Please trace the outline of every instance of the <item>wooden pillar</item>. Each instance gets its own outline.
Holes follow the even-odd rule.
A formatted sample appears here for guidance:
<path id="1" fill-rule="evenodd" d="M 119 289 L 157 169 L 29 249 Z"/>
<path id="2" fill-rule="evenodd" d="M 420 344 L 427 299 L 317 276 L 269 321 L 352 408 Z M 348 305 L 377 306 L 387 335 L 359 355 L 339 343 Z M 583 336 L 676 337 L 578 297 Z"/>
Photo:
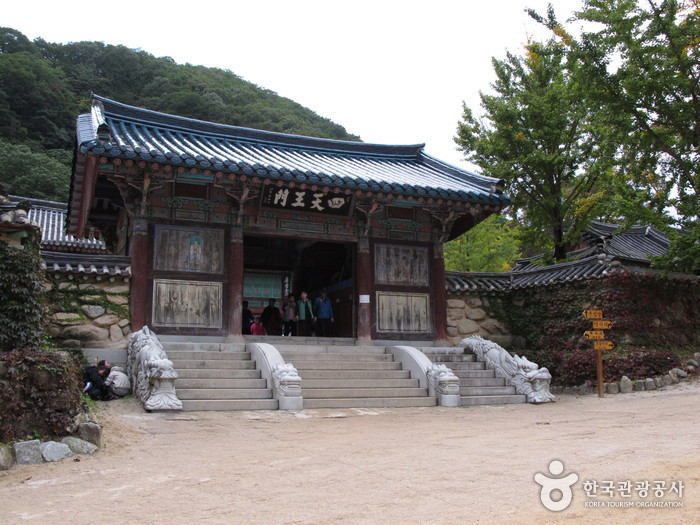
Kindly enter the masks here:
<path id="1" fill-rule="evenodd" d="M 242 339 L 242 309 L 243 293 L 244 271 L 244 249 L 242 228 L 238 225 L 232 225 L 229 239 L 228 254 L 228 265 L 226 290 L 227 302 L 228 303 L 227 312 L 228 340 Z"/>
<path id="2" fill-rule="evenodd" d="M 131 328 L 133 332 L 141 329 L 146 325 L 147 319 L 148 291 L 148 220 L 142 217 L 136 217 L 134 220 L 133 231 L 130 241 L 129 253 L 131 258 L 131 276 L 129 302 L 131 314 Z"/>
<path id="3" fill-rule="evenodd" d="M 372 328 L 371 315 L 371 306 L 370 302 L 372 298 L 371 261 L 368 238 L 362 237 L 358 239 L 357 248 L 356 265 L 357 299 L 357 339 L 366 341 L 371 339 Z"/>
<path id="4" fill-rule="evenodd" d="M 447 302 L 446 283 L 445 268 L 442 242 L 436 241 L 433 246 L 432 282 L 434 305 L 434 312 L 435 334 L 437 342 L 446 344 L 448 335 L 447 332 Z"/>

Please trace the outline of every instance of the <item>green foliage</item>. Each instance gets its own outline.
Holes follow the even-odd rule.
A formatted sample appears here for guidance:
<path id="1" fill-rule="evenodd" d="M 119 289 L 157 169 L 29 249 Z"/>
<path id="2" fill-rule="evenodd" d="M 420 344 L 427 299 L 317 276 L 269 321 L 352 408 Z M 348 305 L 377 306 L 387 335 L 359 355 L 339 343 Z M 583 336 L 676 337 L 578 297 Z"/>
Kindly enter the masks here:
<path id="1" fill-rule="evenodd" d="M 510 332 L 524 338 L 524 355 L 541 366 L 547 366 L 557 382 L 562 375 L 563 362 L 571 355 L 586 351 L 593 345 L 583 337 L 584 332 L 591 329 L 591 322 L 582 316 L 582 311 L 596 305 L 603 310 L 605 318 L 613 322 L 613 328 L 606 331 L 606 338 L 616 343 L 615 355 L 623 356 L 642 350 L 647 352 L 668 351 L 681 354 L 698 347 L 700 330 L 700 285 L 696 279 L 620 271 L 601 281 L 591 281 L 511 291 L 507 297 L 499 296 L 489 297 L 489 311 L 500 321 L 510 328 Z"/>
<path id="2" fill-rule="evenodd" d="M 444 253 L 446 270 L 451 271 L 486 272 L 505 272 L 511 269 L 514 260 L 520 257 L 518 235 L 519 227 L 502 216 L 496 215 L 491 215 L 468 232 L 444 245 Z"/>
<path id="3" fill-rule="evenodd" d="M 53 150 L 45 152 L 32 152 L 29 147 L 25 145 L 13 144 L 0 140 L 0 181 L 10 194 L 63 202 L 67 202 L 70 182 L 70 154 L 64 150 Z"/>
<path id="4" fill-rule="evenodd" d="M 25 349 L 0 354 L 7 367 L 7 379 L 0 383 L 0 441 L 9 441 L 37 435 L 42 436 L 60 436 L 66 434 L 66 429 L 72 422 L 74 417 L 82 407 L 82 370 L 77 360 L 68 354 L 54 351 L 40 351 Z"/>
<path id="5" fill-rule="evenodd" d="M 689 272 L 700 266 L 700 162 L 700 50 L 700 11 L 695 0 L 587 0 L 577 16 L 579 21 L 592 22 L 577 40 L 558 21 L 551 6 L 546 17 L 530 11 L 533 17 L 549 27 L 567 48 L 569 56 L 581 65 L 578 74 L 583 96 L 599 107 L 600 124 L 608 130 L 609 141 L 620 145 L 615 155 L 617 188 L 621 189 L 627 222 L 651 222 L 670 233 L 672 240 L 669 256 L 658 261 L 669 268 Z M 668 228 L 669 223 L 685 231 L 682 235 Z"/>
<path id="6" fill-rule="evenodd" d="M 531 43 L 526 48 L 526 55 L 521 57 L 508 53 L 505 60 L 492 59 L 497 79 L 492 86 L 497 95 L 481 94 L 481 105 L 485 113 L 485 122 L 478 120 L 466 105 L 455 140 L 468 159 L 480 166 L 484 174 L 504 180 L 507 192 L 511 195 L 516 214 L 523 219 L 530 242 L 541 247 L 553 247 L 555 260 L 564 259 L 567 247 L 577 241 L 596 213 L 606 195 L 600 179 L 606 168 L 602 162 L 597 162 L 594 153 L 608 149 L 596 124 L 595 112 L 581 95 L 581 88 L 577 80 L 578 63 L 568 60 L 564 47 L 552 41 L 543 44 Z"/>
<path id="7" fill-rule="evenodd" d="M 23 180 L 15 182 L 9 169 L 0 172 L 13 191 L 28 197 L 66 200 L 67 193 L 60 189 L 65 173 L 70 173 L 70 160 L 74 144 L 76 116 L 89 110 L 89 94 L 93 92 L 127 104 L 201 120 L 279 132 L 343 140 L 360 140 L 342 127 L 291 100 L 246 81 L 229 71 L 187 64 L 179 65 L 167 57 L 157 58 L 147 52 L 96 42 L 80 42 L 61 45 L 38 39 L 32 42 L 15 29 L 0 28 L 0 141 L 25 145 L 38 155 L 31 158 L 33 186 L 28 184 L 28 167 L 18 173 Z M 39 155 L 53 149 L 62 149 L 66 154 L 55 159 L 59 164 Z"/>
<path id="8" fill-rule="evenodd" d="M 42 343 L 45 308 L 42 298 L 44 287 L 44 279 L 38 247 L 38 233 L 35 238 L 22 249 L 11 247 L 0 240 L 0 296 L 2 300 L 2 308 L 0 308 L 0 352 L 21 348 L 37 349 Z"/>

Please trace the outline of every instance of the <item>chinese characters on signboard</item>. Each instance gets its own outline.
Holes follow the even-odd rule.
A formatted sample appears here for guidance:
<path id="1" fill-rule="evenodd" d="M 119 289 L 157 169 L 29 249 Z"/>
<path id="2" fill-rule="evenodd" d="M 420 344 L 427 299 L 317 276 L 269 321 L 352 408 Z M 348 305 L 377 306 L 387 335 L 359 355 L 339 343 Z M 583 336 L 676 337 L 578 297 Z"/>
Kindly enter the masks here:
<path id="1" fill-rule="evenodd" d="M 312 212 L 346 216 L 350 214 L 353 196 L 330 193 L 325 194 L 319 190 L 315 191 L 308 189 L 292 188 L 285 186 L 278 186 L 270 185 L 263 188 L 261 205 L 264 207 L 303 212 Z"/>

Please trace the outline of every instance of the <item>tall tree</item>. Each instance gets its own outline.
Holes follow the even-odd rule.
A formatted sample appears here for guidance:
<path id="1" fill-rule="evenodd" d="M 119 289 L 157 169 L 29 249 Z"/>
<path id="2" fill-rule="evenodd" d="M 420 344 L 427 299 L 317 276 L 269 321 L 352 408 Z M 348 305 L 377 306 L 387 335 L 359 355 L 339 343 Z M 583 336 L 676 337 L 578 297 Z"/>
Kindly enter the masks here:
<path id="1" fill-rule="evenodd" d="M 565 257 L 568 246 L 576 242 L 606 196 L 599 183 L 605 170 L 605 163 L 593 161 L 595 152 L 606 147 L 589 106 L 582 98 L 575 71 L 579 64 L 567 60 L 564 46 L 552 41 L 543 44 L 530 42 L 523 57 L 508 53 L 505 60 L 492 59 L 497 79 L 491 86 L 496 94 L 480 93 L 484 121 L 477 120 L 466 104 L 455 140 L 468 159 L 480 166 L 483 173 L 505 181 L 507 191 L 512 197 L 516 215 L 524 222 L 529 241 L 543 247 L 553 248 L 554 260 L 560 260 Z"/>
<path id="2" fill-rule="evenodd" d="M 616 153 L 617 188 L 644 196 L 635 200 L 640 205 L 626 209 L 630 221 L 654 221 L 672 236 L 672 245 L 664 262 L 674 269 L 689 271 L 700 267 L 700 152 L 700 2 L 696 0 L 587 0 L 576 18 L 586 23 L 580 37 L 575 37 L 559 23 L 551 6 L 545 17 L 530 11 L 530 15 L 549 27 L 581 65 L 579 72 L 586 97 L 604 109 L 600 113 L 601 123 L 614 133 L 612 140 L 621 146 Z"/>

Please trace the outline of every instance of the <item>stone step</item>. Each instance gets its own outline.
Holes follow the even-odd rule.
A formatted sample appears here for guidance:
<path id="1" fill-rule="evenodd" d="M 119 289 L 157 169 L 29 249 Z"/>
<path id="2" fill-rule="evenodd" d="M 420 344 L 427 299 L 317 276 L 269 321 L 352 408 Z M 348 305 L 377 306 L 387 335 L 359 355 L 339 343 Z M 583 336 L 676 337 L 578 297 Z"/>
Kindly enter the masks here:
<path id="1" fill-rule="evenodd" d="M 311 399 L 305 397 L 303 404 L 304 409 L 323 408 L 392 408 L 415 407 L 432 407 L 437 405 L 437 397 L 424 397 L 368 398 L 355 398 Z"/>
<path id="2" fill-rule="evenodd" d="M 214 360 L 174 360 L 173 363 L 175 369 L 177 370 L 197 368 L 202 369 L 210 368 L 211 369 L 255 369 L 255 365 L 254 361 Z"/>
<path id="3" fill-rule="evenodd" d="M 284 355 L 288 353 L 323 354 L 321 353 L 336 354 L 373 354 L 380 355 L 386 353 L 384 346 L 365 346 L 343 345 L 312 345 L 290 344 L 275 344 L 274 346 Z"/>
<path id="4" fill-rule="evenodd" d="M 267 380 L 260 378 L 245 379 L 197 378 L 179 378 L 176 382 L 176 387 L 178 391 L 184 389 L 267 389 Z"/>
<path id="5" fill-rule="evenodd" d="M 494 378 L 476 378 L 460 379 L 459 383 L 461 387 L 497 387 L 506 385 L 504 378 L 492 377 Z"/>
<path id="6" fill-rule="evenodd" d="M 368 354 L 326 353 L 312 353 L 290 352 L 286 352 L 282 354 L 285 361 L 289 362 L 314 361 L 318 362 L 323 361 L 342 361 L 349 362 L 364 361 L 366 362 L 393 361 L 393 356 L 390 354 Z"/>
<path id="7" fill-rule="evenodd" d="M 427 388 L 305 388 L 302 381 L 302 389 L 304 399 L 315 399 L 324 398 L 328 399 L 343 398 L 379 398 L 418 397 L 427 396 Z"/>
<path id="8" fill-rule="evenodd" d="M 251 360 L 251 352 L 206 351 L 192 351 L 178 350 L 174 351 L 166 352 L 170 361 L 191 360 Z"/>
<path id="9" fill-rule="evenodd" d="M 460 387 L 460 396 L 484 396 L 507 395 L 515 395 L 515 387 L 511 386 L 474 386 L 470 387 Z"/>
<path id="10" fill-rule="evenodd" d="M 464 361 L 462 362 L 458 362 L 442 363 L 444 364 L 454 371 L 459 370 L 485 370 L 485 363 L 478 361 Z"/>
<path id="11" fill-rule="evenodd" d="M 434 363 L 441 363 L 468 362 L 472 362 L 476 361 L 476 355 L 472 354 L 436 354 L 428 352 L 424 352 L 427 357 Z"/>
<path id="12" fill-rule="evenodd" d="M 481 370 L 468 370 L 452 369 L 455 375 L 461 379 L 484 378 L 495 378 L 495 374 L 494 370 L 485 369 Z"/>
<path id="13" fill-rule="evenodd" d="M 406 379 L 410 378 L 410 372 L 405 370 L 339 370 L 317 369 L 303 369 L 304 374 L 302 378 L 304 381 L 308 379 L 363 379 Z"/>
<path id="14" fill-rule="evenodd" d="M 163 348 L 168 354 L 172 351 L 189 351 L 222 352 L 245 352 L 245 343 L 224 343 L 202 342 L 163 342 Z"/>
<path id="15" fill-rule="evenodd" d="M 261 376 L 260 371 L 253 369 L 224 369 L 188 368 L 180 369 L 176 368 L 178 375 L 178 379 L 175 386 L 179 385 L 181 380 L 186 379 L 259 379 Z"/>
<path id="16" fill-rule="evenodd" d="M 379 362 L 345 361 L 301 361 L 297 362 L 291 361 L 300 372 L 301 378 L 305 377 L 301 373 L 302 370 L 401 370 L 401 363 L 392 361 L 386 362 L 381 361 Z"/>
<path id="17" fill-rule="evenodd" d="M 186 389 L 176 388 L 178 398 L 182 400 L 189 400 L 193 399 L 202 400 L 229 400 L 252 399 L 265 399 L 272 398 L 272 390 L 265 388 L 257 388 L 253 389 L 237 388 L 230 389 L 224 388 L 205 389 L 201 388 Z"/>
<path id="18" fill-rule="evenodd" d="M 183 400 L 183 411 L 236 411 L 259 410 L 278 410 L 278 399 L 235 399 L 233 400 Z"/>
<path id="19" fill-rule="evenodd" d="M 326 378 L 310 379 L 305 376 L 302 379 L 302 387 L 305 393 L 307 389 L 330 389 L 363 388 L 419 388 L 419 383 L 418 379 L 384 379 L 386 378 L 374 379 L 340 378 Z"/>
<path id="20" fill-rule="evenodd" d="M 476 396 L 461 396 L 461 406 L 489 405 L 510 404 L 521 404 L 526 403 L 526 396 L 515 394 L 513 395 Z"/>

